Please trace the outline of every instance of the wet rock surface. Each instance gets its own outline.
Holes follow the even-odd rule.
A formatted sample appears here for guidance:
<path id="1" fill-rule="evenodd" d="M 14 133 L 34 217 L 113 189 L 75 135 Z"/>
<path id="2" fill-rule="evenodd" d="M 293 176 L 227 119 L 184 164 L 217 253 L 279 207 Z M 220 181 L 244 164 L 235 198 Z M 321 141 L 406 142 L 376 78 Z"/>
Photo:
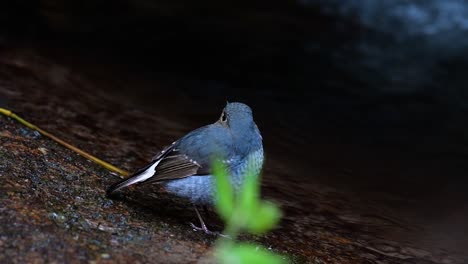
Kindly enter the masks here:
<path id="1" fill-rule="evenodd" d="M 1 263 L 25 263 L 52 262 L 71 263 L 97 261 L 102 263 L 129 262 L 151 262 L 155 259 L 165 263 L 175 263 L 194 262 L 207 253 L 213 240 L 191 231 L 183 222 L 192 220 L 181 208 L 183 204 L 174 202 L 169 198 L 156 198 L 157 202 L 152 204 L 154 211 L 159 207 L 165 207 L 154 214 L 140 206 L 127 206 L 121 202 L 109 200 L 105 196 L 105 188 L 117 179 L 114 175 L 43 137 L 33 138 L 23 136 L 24 128 L 15 121 L 2 117 L 0 122 L 2 127 L 0 153 L 1 157 L 0 214 L 0 246 L 1 250 L 0 259 Z M 168 220 L 163 214 L 168 211 L 175 210 L 174 216 L 180 214 L 183 220 Z M 168 208 L 159 202 L 173 204 Z"/>
<path id="2" fill-rule="evenodd" d="M 14 121 L 0 116 L 0 262 L 33 262 L 40 259 L 46 262 L 142 262 L 187 263 L 207 260 L 215 238 L 191 230 L 188 223 L 196 220 L 189 204 L 166 193 L 157 186 L 132 189 L 118 200 L 110 200 L 105 197 L 105 189 L 118 179 L 113 174 Z M 264 118 L 259 125 L 265 136 L 268 159 L 264 173 L 263 190 L 266 197 L 277 202 L 284 209 L 284 217 L 278 229 L 263 237 L 243 239 L 255 240 L 274 250 L 291 256 L 296 263 L 465 263 L 464 252 L 423 237 L 434 232 L 432 226 L 411 215 L 410 208 L 418 208 L 424 201 L 410 199 L 406 196 L 391 196 L 374 188 L 365 190 L 357 188 L 355 192 L 321 180 L 325 178 L 348 179 L 354 175 L 362 181 L 368 178 L 356 175 L 372 174 L 366 166 L 383 166 L 382 172 L 397 174 L 406 157 L 395 160 L 393 165 L 385 167 L 386 162 L 375 160 L 345 164 L 337 154 L 336 165 L 318 156 L 331 153 L 352 154 L 353 150 L 343 146 L 316 144 L 317 151 L 307 156 L 298 148 L 309 135 L 300 139 L 287 136 L 296 135 L 295 129 L 284 132 L 282 123 L 268 124 L 268 118 L 260 109 L 259 116 Z M 189 97 L 177 96 L 177 107 L 167 100 L 167 96 L 155 97 L 151 111 L 121 101 L 122 94 L 110 92 L 101 86 L 117 84 L 111 75 L 92 79 L 79 72 L 82 68 L 56 62 L 32 50 L 3 50 L 0 62 L 0 95 L 3 99 L 3 104 L 24 118 L 78 147 L 122 168 L 132 171 L 145 163 L 157 151 L 191 129 L 217 118 L 219 107 L 196 107 Z M 155 90 L 166 96 L 170 85 L 154 81 Z M 391 149 L 385 154 L 378 158 L 391 163 L 388 157 L 400 152 Z M 218 229 L 223 228 L 216 218 L 210 222 Z M 462 162 L 462 157 L 447 162 Z M 207 106 L 214 101 L 207 98 Z M 414 203 L 405 208 L 404 203 Z M 440 242 L 442 238 L 432 238 Z"/>

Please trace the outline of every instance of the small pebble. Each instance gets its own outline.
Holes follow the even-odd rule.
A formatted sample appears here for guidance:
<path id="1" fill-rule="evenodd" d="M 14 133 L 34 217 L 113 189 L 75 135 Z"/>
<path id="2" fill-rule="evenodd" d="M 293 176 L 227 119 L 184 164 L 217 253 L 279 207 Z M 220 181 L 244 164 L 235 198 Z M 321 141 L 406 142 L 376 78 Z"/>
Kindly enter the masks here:
<path id="1" fill-rule="evenodd" d="M 49 152 L 48 151 L 47 149 L 43 147 L 39 147 L 38 150 L 45 155 Z"/>
<path id="2" fill-rule="evenodd" d="M 113 205 L 113 201 L 111 200 L 106 200 L 102 203 L 102 207 L 105 208 L 109 208 Z"/>
<path id="3" fill-rule="evenodd" d="M 64 223 L 66 221 L 66 217 L 64 215 L 53 212 L 49 214 L 49 217 L 53 220 L 54 220 L 59 223 Z"/>
<path id="4" fill-rule="evenodd" d="M 19 131 L 22 136 L 35 139 L 39 138 L 41 135 L 38 131 L 32 130 L 25 128 L 20 128 L 20 131 Z"/>
<path id="5" fill-rule="evenodd" d="M 172 247 L 170 244 L 166 243 L 163 247 L 163 249 L 167 252 L 171 251 Z"/>
<path id="6" fill-rule="evenodd" d="M 34 131 L 33 134 L 33 138 L 35 139 L 40 137 L 41 136 L 40 132 L 36 131 Z"/>

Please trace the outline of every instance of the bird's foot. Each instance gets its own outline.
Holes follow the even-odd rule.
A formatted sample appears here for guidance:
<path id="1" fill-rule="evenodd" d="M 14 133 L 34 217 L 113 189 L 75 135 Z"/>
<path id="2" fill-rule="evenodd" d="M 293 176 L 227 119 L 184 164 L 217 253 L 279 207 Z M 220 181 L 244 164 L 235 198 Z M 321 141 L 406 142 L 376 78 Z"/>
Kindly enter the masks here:
<path id="1" fill-rule="evenodd" d="M 220 236 L 226 238 L 230 238 L 230 236 L 223 234 L 219 232 L 214 231 L 210 231 L 206 226 L 207 225 L 202 224 L 201 228 L 192 223 L 190 223 L 190 225 L 194 231 L 202 231 L 209 235 L 218 236 Z"/>

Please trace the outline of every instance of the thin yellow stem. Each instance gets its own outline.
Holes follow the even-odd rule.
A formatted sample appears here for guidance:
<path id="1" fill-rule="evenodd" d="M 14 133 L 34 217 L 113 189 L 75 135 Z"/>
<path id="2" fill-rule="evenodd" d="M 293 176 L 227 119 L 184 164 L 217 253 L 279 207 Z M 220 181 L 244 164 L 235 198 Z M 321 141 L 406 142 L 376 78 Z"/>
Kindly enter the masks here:
<path id="1" fill-rule="evenodd" d="M 37 131 L 43 135 L 51 139 L 67 148 L 92 161 L 109 170 L 117 173 L 123 176 L 128 176 L 129 172 L 118 168 L 102 160 L 97 158 L 90 154 L 62 140 L 42 129 L 30 123 L 22 118 L 18 116 L 8 109 L 0 108 L 0 114 L 7 116 L 16 120 L 27 127 L 33 130 Z"/>

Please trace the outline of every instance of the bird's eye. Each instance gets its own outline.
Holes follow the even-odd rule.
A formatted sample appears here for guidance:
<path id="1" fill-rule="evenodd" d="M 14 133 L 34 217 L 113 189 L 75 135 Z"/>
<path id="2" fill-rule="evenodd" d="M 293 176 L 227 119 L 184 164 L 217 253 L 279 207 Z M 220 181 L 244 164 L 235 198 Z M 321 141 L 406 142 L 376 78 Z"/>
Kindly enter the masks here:
<path id="1" fill-rule="evenodd" d="M 226 122 L 227 120 L 227 116 L 225 112 L 223 112 L 221 116 L 221 120 L 222 122 Z"/>

